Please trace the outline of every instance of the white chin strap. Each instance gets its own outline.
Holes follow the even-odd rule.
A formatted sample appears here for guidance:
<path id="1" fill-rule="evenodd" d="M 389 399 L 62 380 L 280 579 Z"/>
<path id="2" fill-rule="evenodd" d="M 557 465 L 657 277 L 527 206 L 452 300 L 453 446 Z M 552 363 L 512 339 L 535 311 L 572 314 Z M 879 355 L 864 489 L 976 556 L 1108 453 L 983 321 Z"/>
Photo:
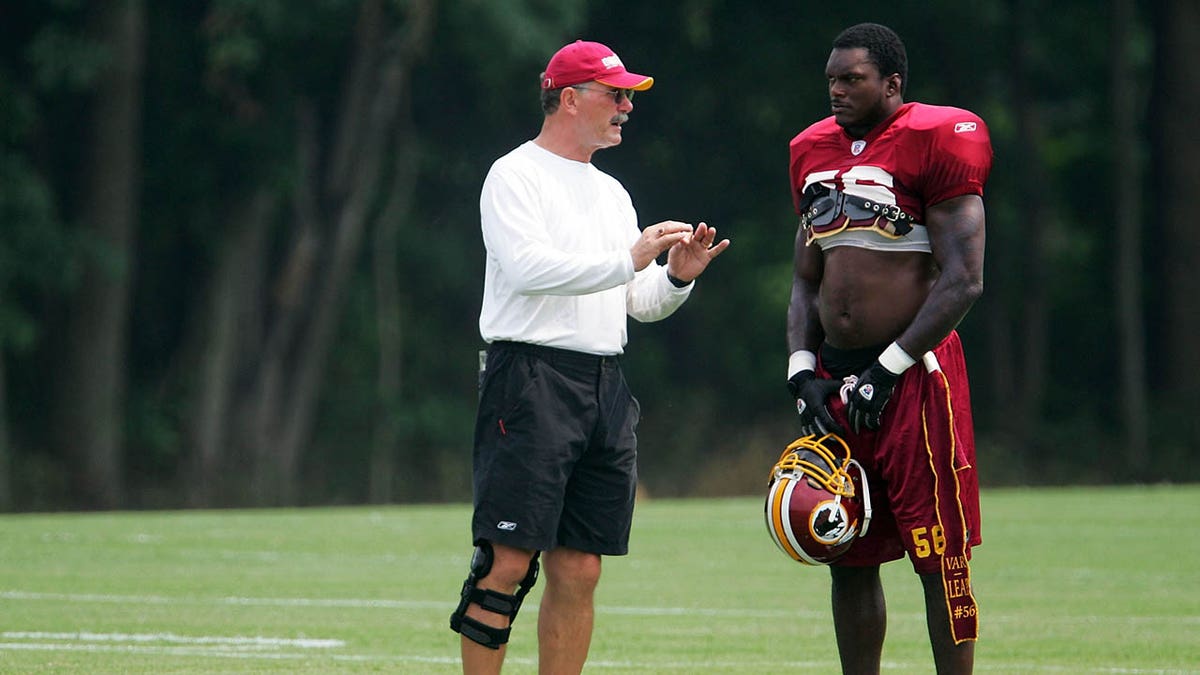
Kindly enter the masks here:
<path id="1" fill-rule="evenodd" d="M 857 467 L 860 475 L 862 488 L 863 518 L 861 527 L 858 533 L 858 537 L 865 536 L 868 530 L 872 514 L 872 508 L 868 481 L 866 472 L 856 460 L 851 459 L 847 462 Z"/>

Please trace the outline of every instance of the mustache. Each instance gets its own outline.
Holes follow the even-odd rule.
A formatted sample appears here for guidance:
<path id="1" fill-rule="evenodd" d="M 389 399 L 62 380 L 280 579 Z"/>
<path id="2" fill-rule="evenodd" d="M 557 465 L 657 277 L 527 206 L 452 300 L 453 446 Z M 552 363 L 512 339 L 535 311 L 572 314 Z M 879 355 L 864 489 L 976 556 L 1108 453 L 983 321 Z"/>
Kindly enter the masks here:
<path id="1" fill-rule="evenodd" d="M 624 124 L 628 119 L 628 114 L 624 113 L 620 113 L 612 118 L 611 123 L 616 124 Z"/>

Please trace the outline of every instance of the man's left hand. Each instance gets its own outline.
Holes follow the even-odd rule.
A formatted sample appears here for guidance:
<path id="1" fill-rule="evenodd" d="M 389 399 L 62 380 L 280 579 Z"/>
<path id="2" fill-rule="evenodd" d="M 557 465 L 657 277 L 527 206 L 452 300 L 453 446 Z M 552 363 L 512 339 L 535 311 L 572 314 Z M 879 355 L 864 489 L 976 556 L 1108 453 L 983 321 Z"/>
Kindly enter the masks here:
<path id="1" fill-rule="evenodd" d="M 890 372 L 880 362 L 875 362 L 859 377 L 848 399 L 846 412 L 854 433 L 860 433 L 862 429 L 877 430 L 880 426 L 883 411 L 892 394 L 899 376 Z"/>
<path id="2" fill-rule="evenodd" d="M 723 252 L 730 244 L 730 240 L 725 239 L 716 244 L 716 230 L 701 221 L 695 229 L 691 236 L 673 245 L 668 251 L 667 270 L 672 276 L 685 282 L 690 282 L 700 275 L 712 260 Z"/>

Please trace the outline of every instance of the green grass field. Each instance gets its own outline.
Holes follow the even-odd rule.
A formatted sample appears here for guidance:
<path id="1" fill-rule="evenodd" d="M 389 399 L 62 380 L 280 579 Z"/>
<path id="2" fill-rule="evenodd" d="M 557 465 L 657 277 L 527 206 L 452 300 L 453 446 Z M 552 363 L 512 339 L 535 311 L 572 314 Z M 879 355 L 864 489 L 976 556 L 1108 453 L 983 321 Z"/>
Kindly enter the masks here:
<path id="1" fill-rule="evenodd" d="M 23 515 L 0 516 L 0 673 L 458 673 L 458 637 L 446 628 L 469 560 L 468 506 L 455 505 L 292 510 Z M 977 673 L 1200 673 L 1200 486 L 1175 487 L 985 490 L 983 547 L 976 549 L 972 575 L 982 614 Z M 838 667 L 828 604 L 828 573 L 794 563 L 773 547 L 762 523 L 760 498 L 650 501 L 638 505 L 629 557 L 605 559 L 588 673 L 837 673 Z M 884 567 L 890 614 L 883 670 L 888 673 L 931 673 L 919 585 L 906 561 Z M 505 673 L 536 673 L 535 623 L 540 584 L 516 621 Z"/>

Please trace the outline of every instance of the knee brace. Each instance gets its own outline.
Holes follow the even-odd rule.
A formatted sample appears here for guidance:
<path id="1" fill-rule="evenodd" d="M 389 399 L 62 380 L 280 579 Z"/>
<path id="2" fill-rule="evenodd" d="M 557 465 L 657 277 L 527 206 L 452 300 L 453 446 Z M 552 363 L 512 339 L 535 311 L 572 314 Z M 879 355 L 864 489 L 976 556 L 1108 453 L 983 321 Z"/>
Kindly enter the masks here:
<path id="1" fill-rule="evenodd" d="M 476 548 L 471 560 L 470 572 L 463 584 L 459 606 L 450 617 L 451 629 L 481 645 L 493 649 L 498 649 L 508 641 L 512 622 L 516 617 L 525 597 L 535 584 L 539 569 L 538 559 L 541 552 L 535 552 L 530 561 L 526 576 L 521 581 L 516 592 L 510 595 L 487 589 L 477 588 L 476 583 L 489 575 L 494 559 L 494 552 L 489 542 L 483 540 Z M 468 606 L 473 603 L 492 613 L 509 617 L 509 627 L 499 628 L 485 624 L 465 614 Z"/>

